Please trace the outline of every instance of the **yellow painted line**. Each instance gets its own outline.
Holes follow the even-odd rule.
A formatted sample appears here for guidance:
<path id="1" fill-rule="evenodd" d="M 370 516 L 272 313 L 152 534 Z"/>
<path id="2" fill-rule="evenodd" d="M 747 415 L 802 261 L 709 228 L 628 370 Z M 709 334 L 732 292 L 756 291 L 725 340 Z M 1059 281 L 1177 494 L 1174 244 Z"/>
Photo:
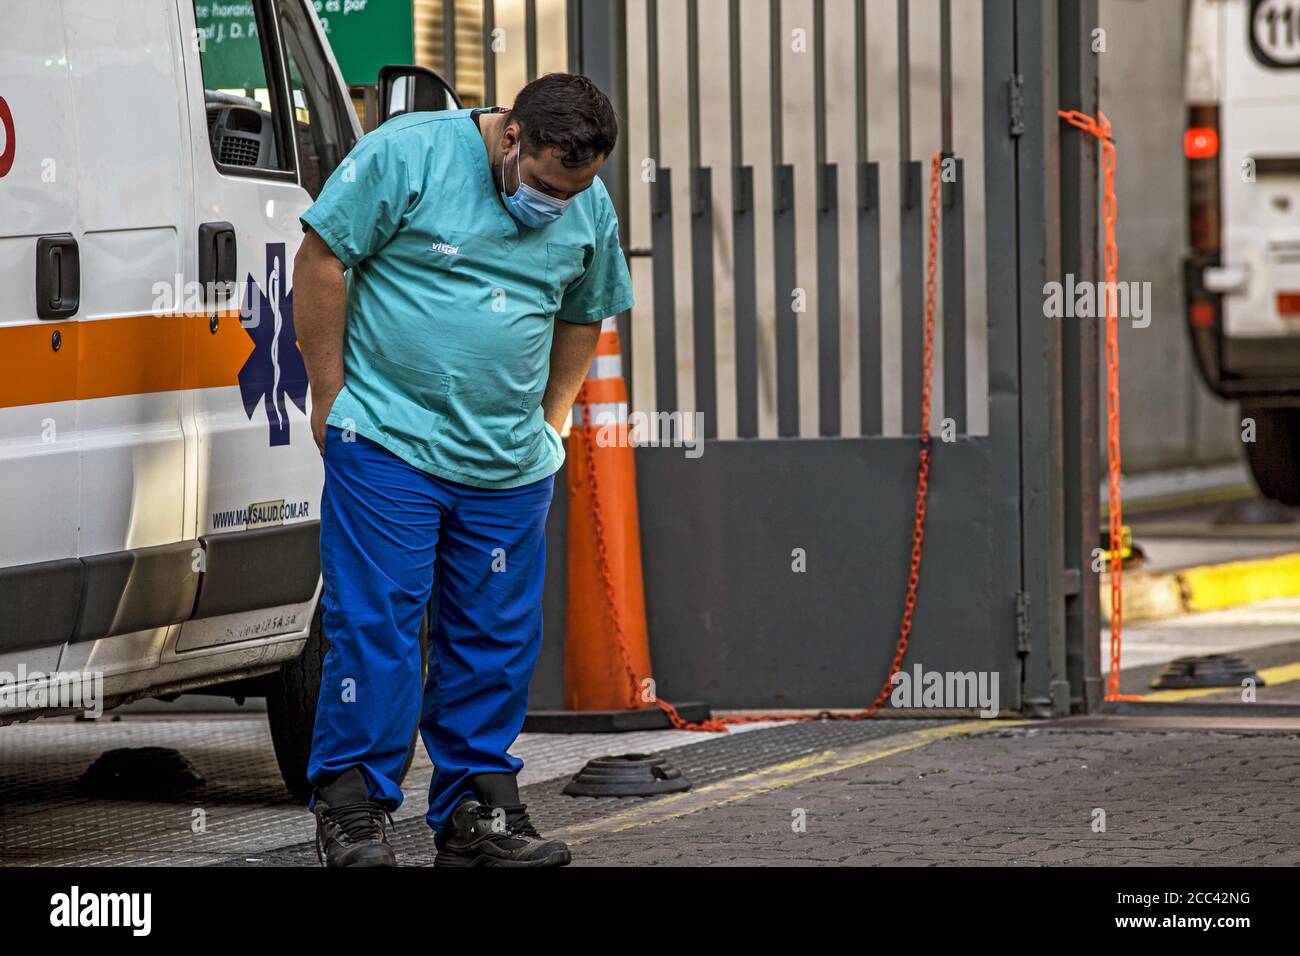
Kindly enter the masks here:
<path id="1" fill-rule="evenodd" d="M 883 738 L 894 743 L 863 752 L 840 752 L 829 750 L 799 758 L 692 790 L 668 796 L 590 823 L 576 825 L 553 832 L 549 838 L 560 839 L 572 845 L 588 842 L 600 836 L 657 824 L 707 810 L 718 808 L 766 793 L 853 768 L 925 746 L 937 740 L 1027 723 L 1023 720 L 977 720 Z"/>
<path id="2" fill-rule="evenodd" d="M 1300 552 L 1274 556 L 1192 567 L 1169 572 L 1127 572 L 1123 577 L 1125 621 L 1153 620 L 1234 607 L 1270 599 L 1300 596 Z M 1102 615 L 1108 617 L 1110 612 L 1109 575 L 1101 575 Z"/>
<path id="3" fill-rule="evenodd" d="M 1232 690 L 1232 687 L 1219 687 L 1217 688 L 1195 688 L 1173 689 L 1153 692 L 1142 697 L 1142 701 L 1161 702 L 1181 701 L 1206 697 Z M 1258 674 L 1266 685 L 1273 686 L 1300 681 L 1300 662 L 1259 670 Z"/>

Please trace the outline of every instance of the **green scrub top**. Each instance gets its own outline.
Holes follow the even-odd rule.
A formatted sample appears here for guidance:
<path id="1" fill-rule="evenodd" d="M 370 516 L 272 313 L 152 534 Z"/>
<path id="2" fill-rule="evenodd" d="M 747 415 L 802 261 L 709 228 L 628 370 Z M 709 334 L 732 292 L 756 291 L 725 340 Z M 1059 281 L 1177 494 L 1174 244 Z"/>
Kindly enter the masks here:
<path id="1" fill-rule="evenodd" d="M 399 115 L 361 139 L 328 179 L 315 203 L 300 218 L 323 239 L 349 272 L 344 356 L 345 384 L 327 418 L 329 424 L 365 435 L 416 467 L 437 476 L 476 487 L 502 489 L 520 486 L 553 475 L 565 460 L 562 438 L 544 421 L 540 404 L 548 379 L 554 320 L 590 324 L 631 309 L 634 300 L 612 201 L 600 179 L 574 199 L 559 219 L 537 230 L 523 226 L 502 206 L 480 133 L 468 110 Z"/>

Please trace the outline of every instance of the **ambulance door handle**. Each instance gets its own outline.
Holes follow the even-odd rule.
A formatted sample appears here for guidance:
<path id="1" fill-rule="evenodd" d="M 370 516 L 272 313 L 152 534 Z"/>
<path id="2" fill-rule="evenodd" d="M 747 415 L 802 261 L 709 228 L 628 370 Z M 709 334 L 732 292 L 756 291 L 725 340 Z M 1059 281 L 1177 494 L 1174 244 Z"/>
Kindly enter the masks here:
<path id="1" fill-rule="evenodd" d="M 237 244 L 234 228 L 230 222 L 208 222 L 199 225 L 199 280 L 204 290 L 207 301 L 215 301 L 219 304 L 233 298 L 236 278 Z M 209 290 L 214 290 L 216 294 L 209 294 Z"/>
<path id="2" fill-rule="evenodd" d="M 79 251 L 77 242 L 71 233 L 38 237 L 35 276 L 37 315 L 42 320 L 63 319 L 75 314 L 79 307 L 80 280 Z"/>

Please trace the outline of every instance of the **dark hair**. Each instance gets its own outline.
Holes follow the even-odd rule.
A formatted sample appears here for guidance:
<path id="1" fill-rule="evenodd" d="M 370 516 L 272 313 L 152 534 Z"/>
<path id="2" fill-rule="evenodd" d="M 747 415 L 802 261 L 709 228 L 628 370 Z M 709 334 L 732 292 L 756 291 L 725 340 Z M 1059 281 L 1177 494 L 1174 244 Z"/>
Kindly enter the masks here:
<path id="1" fill-rule="evenodd" d="M 610 153 L 615 147 L 618 136 L 618 118 L 608 97 L 585 76 L 566 73 L 549 73 L 530 82 L 517 94 L 508 119 L 519 124 L 527 152 L 534 155 L 545 147 L 562 150 L 562 162 L 567 166 L 584 166 Z"/>

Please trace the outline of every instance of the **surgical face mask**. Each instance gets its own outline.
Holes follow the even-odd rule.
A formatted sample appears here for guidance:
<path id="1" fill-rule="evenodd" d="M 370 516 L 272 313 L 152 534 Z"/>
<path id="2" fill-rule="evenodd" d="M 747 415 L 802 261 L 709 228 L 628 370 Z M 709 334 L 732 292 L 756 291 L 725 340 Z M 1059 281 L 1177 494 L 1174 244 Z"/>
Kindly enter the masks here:
<path id="1" fill-rule="evenodd" d="M 505 162 L 502 163 L 502 188 L 500 194 L 503 202 L 510 213 L 525 226 L 532 228 L 540 228 L 558 219 L 573 199 L 562 200 L 557 199 L 531 187 L 522 180 L 520 161 L 522 150 L 521 146 L 516 149 L 516 159 L 518 188 L 512 196 L 505 193 Z"/>

